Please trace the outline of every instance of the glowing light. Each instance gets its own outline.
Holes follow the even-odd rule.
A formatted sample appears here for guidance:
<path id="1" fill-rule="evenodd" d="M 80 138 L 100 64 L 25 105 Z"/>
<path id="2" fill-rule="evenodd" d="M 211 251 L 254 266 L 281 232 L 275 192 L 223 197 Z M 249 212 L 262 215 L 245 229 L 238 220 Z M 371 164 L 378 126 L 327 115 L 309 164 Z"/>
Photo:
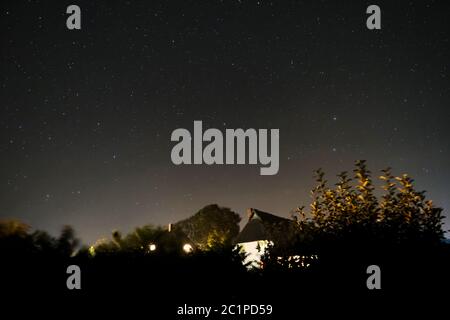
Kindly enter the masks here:
<path id="1" fill-rule="evenodd" d="M 154 244 L 149 244 L 149 249 L 151 252 L 156 250 L 156 245 Z"/>
<path id="2" fill-rule="evenodd" d="M 193 248 L 189 243 L 185 243 L 187 244 L 184 244 L 183 249 L 186 253 L 188 253 L 192 252 Z"/>
<path id="3" fill-rule="evenodd" d="M 241 252 L 246 254 L 243 264 L 247 266 L 248 269 L 257 268 L 261 268 L 261 259 L 267 248 L 271 245 L 273 245 L 273 241 L 262 240 L 258 240 L 260 241 L 255 241 L 242 243 L 238 244 Z"/>
<path id="4" fill-rule="evenodd" d="M 94 246 L 90 246 L 89 249 L 89 253 L 91 256 L 95 256 L 96 252 L 95 251 L 95 247 Z"/>

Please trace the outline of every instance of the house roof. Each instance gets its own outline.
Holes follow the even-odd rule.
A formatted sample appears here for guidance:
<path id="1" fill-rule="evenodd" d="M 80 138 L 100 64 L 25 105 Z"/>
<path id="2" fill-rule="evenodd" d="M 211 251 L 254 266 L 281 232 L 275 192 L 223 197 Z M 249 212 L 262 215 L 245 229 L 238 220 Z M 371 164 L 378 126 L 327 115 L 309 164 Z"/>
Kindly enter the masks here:
<path id="1" fill-rule="evenodd" d="M 278 226 L 285 226 L 290 225 L 294 221 L 252 208 L 247 209 L 248 219 L 247 223 L 237 237 L 235 241 L 236 243 L 240 243 L 256 241 L 263 240 L 274 240 L 274 228 Z"/>

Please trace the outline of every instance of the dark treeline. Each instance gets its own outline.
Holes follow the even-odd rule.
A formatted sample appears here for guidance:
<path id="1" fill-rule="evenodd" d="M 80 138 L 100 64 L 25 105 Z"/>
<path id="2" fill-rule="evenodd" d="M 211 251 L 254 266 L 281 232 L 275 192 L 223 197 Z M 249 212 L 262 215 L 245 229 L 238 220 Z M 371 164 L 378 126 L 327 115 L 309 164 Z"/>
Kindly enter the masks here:
<path id="1" fill-rule="evenodd" d="M 345 172 L 338 175 L 338 182 L 330 187 L 320 169 L 316 173 L 317 185 L 312 191 L 312 201 L 308 210 L 301 206 L 294 210 L 292 221 L 288 227 L 273 225 L 274 242 L 262 258 L 263 268 L 250 270 L 242 263 L 245 256 L 235 248 L 233 241 L 238 234 L 240 217 L 229 209 L 213 205 L 206 206 L 190 218 L 171 225 L 170 229 L 149 225 L 139 227 L 126 235 L 114 230 L 110 239 L 101 239 L 91 246 L 81 246 L 72 227 L 66 226 L 57 238 L 42 231 L 31 232 L 29 226 L 19 221 L 9 220 L 0 222 L 0 245 L 2 290 L 12 296 L 30 296 L 34 298 L 44 295 L 77 298 L 89 301 L 106 297 L 121 301 L 130 300 L 152 302 L 156 305 L 167 303 L 172 306 L 185 303 L 272 303 L 281 301 L 285 306 L 294 301 L 317 302 L 318 297 L 325 302 L 350 296 L 369 301 L 392 301 L 401 297 L 425 298 L 431 296 L 445 296 L 449 286 L 450 250 L 444 238 L 442 209 L 435 207 L 425 194 L 414 189 L 412 179 L 406 175 L 395 178 L 387 168 L 380 177 L 384 191 L 379 197 L 370 172 L 363 161 L 358 161 L 352 176 Z M 79 265 L 82 271 L 82 290 L 69 291 L 66 286 L 66 267 L 73 264 Z M 366 284 L 368 265 L 378 265 L 381 269 L 381 290 L 368 290 Z"/>

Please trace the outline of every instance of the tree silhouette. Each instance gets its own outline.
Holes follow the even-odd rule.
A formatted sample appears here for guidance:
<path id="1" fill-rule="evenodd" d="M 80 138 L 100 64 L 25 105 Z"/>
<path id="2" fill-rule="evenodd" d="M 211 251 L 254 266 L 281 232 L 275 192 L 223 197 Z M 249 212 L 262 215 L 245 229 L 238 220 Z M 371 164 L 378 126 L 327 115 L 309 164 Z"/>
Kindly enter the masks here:
<path id="1" fill-rule="evenodd" d="M 61 234 L 57 240 L 57 249 L 61 255 L 66 256 L 70 256 L 74 254 L 80 242 L 78 238 L 76 238 L 75 233 L 75 231 L 72 226 L 66 225 L 62 228 Z"/>
<path id="2" fill-rule="evenodd" d="M 364 159 L 356 162 L 354 172 L 354 178 L 349 178 L 347 172 L 343 172 L 338 175 L 338 181 L 334 187 L 329 187 L 321 169 L 315 171 L 317 186 L 311 191 L 312 199 L 309 213 L 304 211 L 304 207 L 300 207 L 295 210 L 297 215 L 296 219 L 301 232 L 305 231 L 341 237 L 345 234 L 356 232 L 374 240 L 397 242 L 412 241 L 427 241 L 433 243 L 440 243 L 443 239 L 442 218 L 442 209 L 433 206 L 432 200 L 425 200 L 425 191 L 418 192 L 414 189 L 413 180 L 406 174 L 399 177 L 392 176 L 390 167 L 382 171 L 383 175 L 379 177 L 384 183 L 381 188 L 386 192 L 378 199 L 375 195 L 375 187 L 372 182 L 371 173 L 367 168 Z"/>
<path id="3" fill-rule="evenodd" d="M 222 246 L 228 246 L 232 244 L 232 240 L 239 234 L 239 228 L 240 216 L 236 213 L 225 207 L 220 207 L 216 204 L 211 204 L 203 208 L 191 217 L 175 224 L 176 227 L 181 229 L 196 245 L 202 249 L 211 249 Z"/>

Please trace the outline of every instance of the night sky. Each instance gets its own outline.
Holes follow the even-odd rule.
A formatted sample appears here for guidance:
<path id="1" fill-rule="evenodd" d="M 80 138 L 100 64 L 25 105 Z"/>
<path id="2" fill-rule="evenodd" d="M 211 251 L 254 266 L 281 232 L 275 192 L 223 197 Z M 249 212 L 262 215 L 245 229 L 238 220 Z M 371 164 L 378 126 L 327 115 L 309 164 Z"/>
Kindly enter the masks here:
<path id="1" fill-rule="evenodd" d="M 301 204 L 309 205 L 309 190 L 313 187 L 312 170 L 322 167 L 330 178 L 343 170 L 352 170 L 354 160 L 365 159 L 373 172 L 391 165 L 394 174 L 410 173 L 416 180 L 418 189 L 424 190 L 448 216 L 450 181 L 450 89 L 449 72 L 450 50 L 450 3 L 446 1 L 331 1 L 120 1 L 2 1 L 0 16 L 0 218 L 16 218 L 56 235 L 64 224 L 72 224 L 86 244 L 109 234 L 113 228 L 128 232 L 133 227 L 149 223 L 166 224 L 188 217 L 205 205 L 213 203 L 229 207 L 245 216 L 245 208 L 253 207 L 287 217 L 291 209 Z M 204 128 L 280 128 L 280 172 L 273 176 L 259 176 L 259 165 L 174 166 L 171 161 L 171 132 L 177 128 L 193 129 L 193 120 L 202 120 Z M 82 29 L 71 31 L 66 28 L 66 7 L 71 4 L 79 4 L 82 14 Z M 382 29 L 371 31 L 366 28 L 366 7 L 374 3 L 381 7 Z M 450 219 L 446 218 L 446 229 L 450 229 Z"/>

